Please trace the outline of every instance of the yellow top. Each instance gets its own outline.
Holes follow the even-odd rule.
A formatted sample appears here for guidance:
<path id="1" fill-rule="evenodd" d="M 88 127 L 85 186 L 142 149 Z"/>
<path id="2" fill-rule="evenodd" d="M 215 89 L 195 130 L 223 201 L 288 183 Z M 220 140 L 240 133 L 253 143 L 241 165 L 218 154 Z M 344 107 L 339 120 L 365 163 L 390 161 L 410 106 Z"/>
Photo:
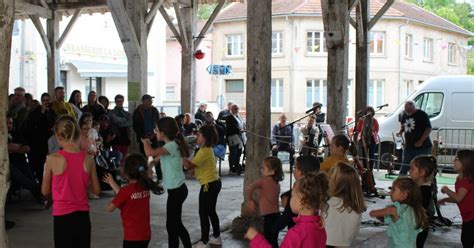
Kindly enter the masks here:
<path id="1" fill-rule="evenodd" d="M 327 172 L 328 171 L 339 162 L 349 163 L 349 162 L 345 157 L 337 156 L 330 156 L 326 158 L 323 161 L 320 166 L 320 170 L 323 171 Z"/>
<path id="2" fill-rule="evenodd" d="M 213 150 L 211 147 L 201 147 L 194 158 L 192 159 L 192 163 L 196 165 L 195 174 L 196 178 L 201 185 L 205 185 L 211 182 L 219 180 L 219 177 L 216 168 L 215 162 L 215 158 Z"/>

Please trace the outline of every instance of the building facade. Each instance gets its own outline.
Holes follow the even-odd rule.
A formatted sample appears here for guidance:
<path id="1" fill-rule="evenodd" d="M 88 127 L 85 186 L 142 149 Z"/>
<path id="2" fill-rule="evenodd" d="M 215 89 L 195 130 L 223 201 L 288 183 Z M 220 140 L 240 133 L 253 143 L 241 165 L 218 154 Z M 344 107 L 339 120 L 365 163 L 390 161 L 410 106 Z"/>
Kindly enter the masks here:
<path id="1" fill-rule="evenodd" d="M 377 106 L 389 103 L 389 107 L 383 109 L 382 113 L 395 109 L 417 86 L 430 77 L 438 75 L 461 75 L 467 73 L 467 40 L 471 33 L 433 14 L 419 8 L 414 5 L 396 1 L 394 4 L 372 29 L 370 33 L 370 63 L 368 89 L 368 105 Z M 272 64 L 271 101 L 272 119 L 276 120 L 281 113 L 287 113 L 290 120 L 302 115 L 315 102 L 323 102 L 323 111 L 326 111 L 327 102 L 331 100 L 327 98 L 327 86 L 332 82 L 327 82 L 327 54 L 324 38 L 324 30 L 319 0 L 285 0 L 272 3 Z M 224 77 L 224 85 L 223 92 L 227 100 L 232 100 L 245 107 L 246 55 L 246 4 L 232 3 L 218 16 L 213 28 L 213 59 L 232 66 L 233 73 Z M 350 27 L 349 44 L 349 94 L 347 108 L 348 117 L 354 112 L 355 47 L 355 29 Z M 385 1 L 371 0 L 371 14 L 377 13 Z M 213 87 L 214 97 L 219 94 L 217 87 Z"/>

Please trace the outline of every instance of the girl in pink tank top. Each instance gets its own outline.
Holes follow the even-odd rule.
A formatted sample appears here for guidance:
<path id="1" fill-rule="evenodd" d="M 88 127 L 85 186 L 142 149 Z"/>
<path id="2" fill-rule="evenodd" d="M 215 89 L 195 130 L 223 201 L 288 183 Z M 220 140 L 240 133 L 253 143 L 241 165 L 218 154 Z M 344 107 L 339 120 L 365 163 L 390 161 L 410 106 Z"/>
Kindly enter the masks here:
<path id="1" fill-rule="evenodd" d="M 57 120 L 54 128 L 55 136 L 59 144 L 63 149 L 47 157 L 42 188 L 42 192 L 46 197 L 52 193 L 53 204 L 54 228 L 54 242 L 56 248 L 71 247 L 90 248 L 90 225 L 88 195 L 88 188 L 95 194 L 100 194 L 100 187 L 93 158 L 85 152 L 81 151 L 79 145 L 80 129 L 75 119 L 69 116 L 64 115 Z"/>

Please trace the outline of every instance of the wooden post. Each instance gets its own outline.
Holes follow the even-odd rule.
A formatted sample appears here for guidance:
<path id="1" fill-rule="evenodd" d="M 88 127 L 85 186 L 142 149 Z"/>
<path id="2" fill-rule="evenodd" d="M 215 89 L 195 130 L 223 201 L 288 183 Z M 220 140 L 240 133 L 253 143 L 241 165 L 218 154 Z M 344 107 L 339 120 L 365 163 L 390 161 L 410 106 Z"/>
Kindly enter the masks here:
<path id="1" fill-rule="evenodd" d="M 181 61 L 181 105 L 183 113 L 194 113 L 195 99 L 195 69 L 194 48 L 193 36 L 195 32 L 196 24 L 196 13 L 198 5 L 198 0 L 191 0 L 191 6 L 176 8 L 174 10 L 181 13 L 176 15 L 180 17 L 178 25 L 181 31 L 182 60 Z"/>
<path id="2" fill-rule="evenodd" d="M 61 18 L 61 14 L 59 12 L 53 11 L 52 18 L 47 20 L 47 33 L 49 44 L 51 50 L 50 57 L 47 58 L 48 85 L 48 91 L 53 97 L 55 87 L 60 84 L 60 51 L 56 45 L 59 38 L 59 23 Z"/>
<path id="3" fill-rule="evenodd" d="M 367 90 L 369 78 L 369 42 L 370 44 L 369 35 L 369 30 L 368 25 L 370 10 L 370 0 L 359 0 L 359 3 L 355 5 L 356 11 L 356 53 L 355 98 L 355 110 L 354 115 L 357 119 L 357 112 L 365 109 L 368 103 L 367 98 Z"/>
<path id="4" fill-rule="evenodd" d="M 348 1 L 321 0 L 325 36 L 328 53 L 328 67 L 327 71 L 328 91 L 328 100 L 327 121 L 336 132 L 342 129 L 345 121 L 348 92 L 347 86 L 348 76 L 348 57 L 349 25 L 349 6 Z"/>
<path id="5" fill-rule="evenodd" d="M 264 158 L 268 156 L 270 151 L 270 142 L 264 137 L 270 137 L 271 118 L 270 113 L 271 79 L 271 45 L 272 19 L 271 0 L 249 0 L 247 3 L 247 71 L 246 88 L 246 124 L 248 141 L 246 147 L 246 166 L 244 182 L 244 192 L 245 187 L 260 177 L 260 165 Z"/>
<path id="6" fill-rule="evenodd" d="M 148 26 L 145 22 L 145 16 L 147 12 L 147 0 L 107 0 L 108 6 L 111 12 L 112 16 L 126 53 L 128 62 L 128 76 L 129 90 L 136 90 L 129 87 L 138 87 L 139 92 L 135 92 L 140 95 L 140 96 L 129 94 L 129 107 L 130 111 L 133 111 L 136 104 L 140 99 L 141 95 L 147 93 L 147 81 L 148 77 L 147 72 L 147 44 Z"/>
<path id="7" fill-rule="evenodd" d="M 11 48 L 12 36 L 12 32 L 14 20 L 14 0 L 3 0 L 0 4 L 0 80 L 1 84 L 0 91 L 0 142 L 1 142 L 0 149 L 0 247 L 8 248 L 8 237 L 5 228 L 5 208 L 6 196 L 10 185 L 9 176 L 10 173 L 9 168 L 9 158 L 7 148 L 8 135 L 6 123 L 6 114 L 8 107 L 8 96 Z"/>

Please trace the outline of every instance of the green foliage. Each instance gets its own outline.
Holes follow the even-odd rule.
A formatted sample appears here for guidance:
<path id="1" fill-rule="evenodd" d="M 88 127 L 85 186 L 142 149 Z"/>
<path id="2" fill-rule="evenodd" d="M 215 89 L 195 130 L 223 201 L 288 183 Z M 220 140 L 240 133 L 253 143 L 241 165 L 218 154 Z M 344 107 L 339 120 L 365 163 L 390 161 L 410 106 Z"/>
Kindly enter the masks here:
<path id="1" fill-rule="evenodd" d="M 467 68 L 468 72 L 466 73 L 469 75 L 474 75 L 474 55 L 472 51 L 468 54 L 468 59 Z"/>
<path id="2" fill-rule="evenodd" d="M 425 9 L 438 15 L 471 32 L 474 32 L 474 9 L 470 4 L 466 3 L 457 3 L 456 0 L 407 0 L 407 2 L 413 3 Z M 468 74 L 474 75 L 474 52 L 471 50 L 468 54 L 468 60 L 467 64 Z M 474 37 L 470 37 L 468 40 L 468 45 L 474 45 Z"/>
<path id="3" fill-rule="evenodd" d="M 209 19 L 210 16 L 217 5 L 218 4 L 201 4 L 203 5 L 199 5 L 198 9 L 197 16 L 199 20 L 205 20 Z"/>
<path id="4" fill-rule="evenodd" d="M 473 14 L 474 16 L 474 11 L 471 5 L 467 3 L 458 3 L 454 0 L 407 0 L 407 2 L 413 3 L 446 19 L 460 26 L 469 31 L 474 32 L 474 21 Z"/>

